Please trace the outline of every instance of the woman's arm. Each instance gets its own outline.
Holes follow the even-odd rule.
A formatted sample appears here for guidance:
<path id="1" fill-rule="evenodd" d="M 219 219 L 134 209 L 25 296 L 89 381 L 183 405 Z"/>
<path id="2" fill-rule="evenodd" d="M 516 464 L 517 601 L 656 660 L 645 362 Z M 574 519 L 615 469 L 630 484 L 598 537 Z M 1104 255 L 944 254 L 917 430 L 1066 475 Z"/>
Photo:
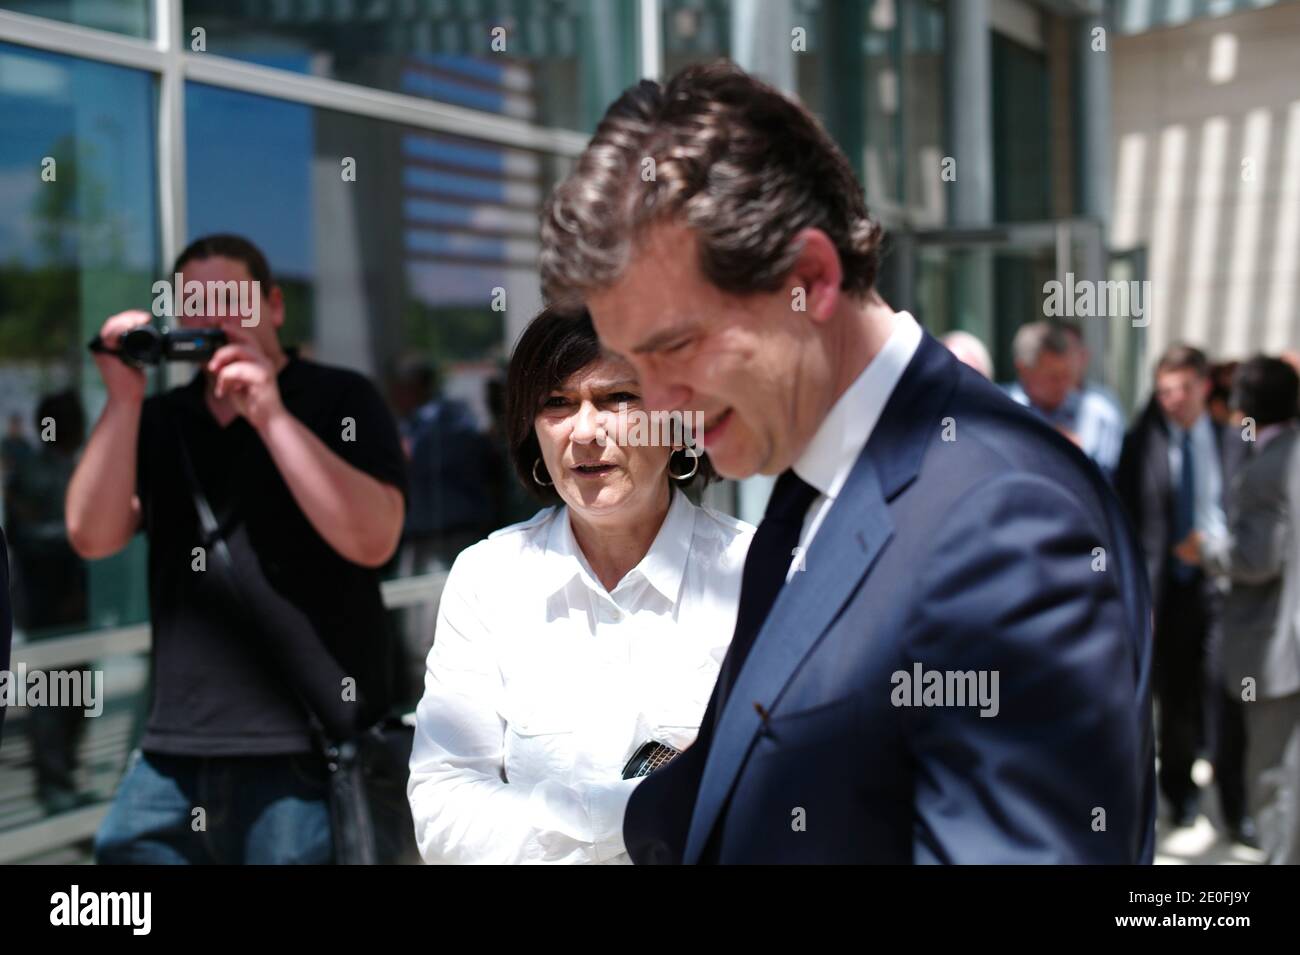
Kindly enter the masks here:
<path id="1" fill-rule="evenodd" d="M 420 853 L 428 863 L 495 863 L 604 861 L 623 852 L 622 816 L 636 781 L 613 780 L 606 784 L 571 786 L 552 779 L 529 787 L 504 781 L 504 742 L 506 726 L 498 711 L 504 687 L 474 587 L 490 579 L 510 579 L 501 567 L 484 568 L 490 577 L 474 572 L 474 554 L 462 554 L 451 571 L 441 599 L 434 646 L 429 656 L 424 695 L 418 707 L 408 791 Z"/>

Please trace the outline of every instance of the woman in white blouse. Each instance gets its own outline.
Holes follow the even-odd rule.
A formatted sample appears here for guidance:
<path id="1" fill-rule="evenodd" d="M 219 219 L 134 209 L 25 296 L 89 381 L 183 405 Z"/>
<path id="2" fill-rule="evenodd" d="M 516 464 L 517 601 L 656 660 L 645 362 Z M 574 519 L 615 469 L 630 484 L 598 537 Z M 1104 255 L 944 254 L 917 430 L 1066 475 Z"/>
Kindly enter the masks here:
<path id="1" fill-rule="evenodd" d="M 711 472 L 706 459 L 666 446 L 619 446 L 614 440 L 620 415 L 643 410 L 631 366 L 602 350 L 588 317 L 571 318 L 544 312 L 523 333 L 512 356 L 507 381 L 506 426 L 516 472 L 547 506 L 530 520 L 498 531 L 459 555 L 445 584 L 417 722 L 408 789 L 420 852 L 428 863 L 628 862 L 622 836 L 622 816 L 636 779 L 622 779 L 623 766 L 649 741 L 680 751 L 693 742 L 734 627 L 744 560 L 754 528 L 688 500 L 679 488 Z"/>

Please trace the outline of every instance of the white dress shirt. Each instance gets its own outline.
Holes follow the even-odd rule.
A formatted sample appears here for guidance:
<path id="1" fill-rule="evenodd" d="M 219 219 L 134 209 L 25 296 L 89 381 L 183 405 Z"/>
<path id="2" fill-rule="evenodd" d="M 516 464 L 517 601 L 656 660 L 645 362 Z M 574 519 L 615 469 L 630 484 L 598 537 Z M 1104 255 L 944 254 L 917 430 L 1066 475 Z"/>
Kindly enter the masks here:
<path id="1" fill-rule="evenodd" d="M 922 341 L 922 330 L 910 313 L 902 311 L 895 313 L 892 332 L 882 349 L 837 400 L 793 468 L 796 474 L 820 493 L 809 509 L 800 535 L 800 551 L 806 552 L 867 442 L 885 406 Z M 802 556 L 796 556 L 787 574 L 787 580 L 805 565 Z"/>
<path id="2" fill-rule="evenodd" d="M 1194 465 L 1193 473 L 1194 527 L 1209 542 L 1203 541 L 1203 546 L 1214 548 L 1225 544 L 1229 534 L 1224 506 L 1224 489 L 1220 453 L 1212 421 L 1207 413 L 1202 413 L 1190 428 Z M 1170 471 L 1170 485 L 1176 494 L 1179 485 L 1182 471 L 1182 445 L 1184 430 L 1171 420 L 1166 419 L 1169 432 L 1168 459 Z"/>
<path id="3" fill-rule="evenodd" d="M 1099 466 L 1109 479 L 1113 479 L 1121 455 L 1125 428 L 1124 416 L 1118 404 L 1108 391 L 1090 383 L 1069 392 L 1057 408 L 1049 412 L 1033 404 L 1021 384 L 1017 381 L 1002 386 L 1007 395 L 1023 406 L 1029 408 L 1054 427 L 1067 431 L 1074 435 L 1082 451 Z"/>
<path id="4" fill-rule="evenodd" d="M 1077 424 L 1077 436 L 1082 449 L 1100 468 L 1112 481 L 1120 459 L 1125 431 L 1125 420 L 1118 403 L 1107 390 L 1091 384 L 1086 384 L 1082 389 Z"/>
<path id="5" fill-rule="evenodd" d="M 622 836 L 623 813 L 636 780 L 621 780 L 622 766 L 650 738 L 683 749 L 693 742 L 734 629 L 744 562 L 754 528 L 694 503 L 676 489 L 664 523 L 646 556 L 609 593 L 593 574 L 574 537 L 566 507 L 544 509 L 528 521 L 499 531 L 459 554 L 445 584 L 416 727 L 408 790 L 420 851 L 426 862 L 629 862 Z"/>

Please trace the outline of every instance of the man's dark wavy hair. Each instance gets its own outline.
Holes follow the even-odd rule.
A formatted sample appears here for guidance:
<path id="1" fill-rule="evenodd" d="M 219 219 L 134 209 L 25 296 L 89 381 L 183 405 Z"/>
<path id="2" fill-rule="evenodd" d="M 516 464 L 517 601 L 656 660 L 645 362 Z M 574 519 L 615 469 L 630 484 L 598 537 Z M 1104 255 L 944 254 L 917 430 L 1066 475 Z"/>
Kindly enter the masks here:
<path id="1" fill-rule="evenodd" d="M 645 227 L 672 220 L 690 226 L 698 240 L 701 272 L 719 289 L 735 294 L 776 291 L 801 252 L 793 237 L 810 226 L 824 231 L 839 252 L 845 292 L 865 297 L 875 282 L 884 231 L 868 214 L 861 188 L 844 154 L 809 110 L 725 60 L 685 68 L 664 85 L 647 79 L 628 89 L 607 111 L 573 172 L 553 193 L 542 215 L 541 274 L 546 300 L 566 310 L 583 304 L 587 295 L 610 285 L 619 277 Z"/>

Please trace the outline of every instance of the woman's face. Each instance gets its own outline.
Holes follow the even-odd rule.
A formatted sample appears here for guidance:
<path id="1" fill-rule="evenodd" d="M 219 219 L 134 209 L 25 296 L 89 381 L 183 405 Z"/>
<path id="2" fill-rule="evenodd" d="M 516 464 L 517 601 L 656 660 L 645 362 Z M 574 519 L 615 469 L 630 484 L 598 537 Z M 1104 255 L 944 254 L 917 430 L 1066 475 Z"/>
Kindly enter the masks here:
<path id="1" fill-rule="evenodd" d="M 633 521 L 650 512 L 661 502 L 672 448 L 655 446 L 622 447 L 615 443 L 618 434 L 627 434 L 630 423 L 620 429 L 620 404 L 626 404 L 623 414 L 643 411 L 640 393 L 632 367 L 619 358 L 603 357 L 574 374 L 544 400 L 534 424 L 545 467 L 558 493 L 570 508 L 594 519 L 617 514 Z"/>

